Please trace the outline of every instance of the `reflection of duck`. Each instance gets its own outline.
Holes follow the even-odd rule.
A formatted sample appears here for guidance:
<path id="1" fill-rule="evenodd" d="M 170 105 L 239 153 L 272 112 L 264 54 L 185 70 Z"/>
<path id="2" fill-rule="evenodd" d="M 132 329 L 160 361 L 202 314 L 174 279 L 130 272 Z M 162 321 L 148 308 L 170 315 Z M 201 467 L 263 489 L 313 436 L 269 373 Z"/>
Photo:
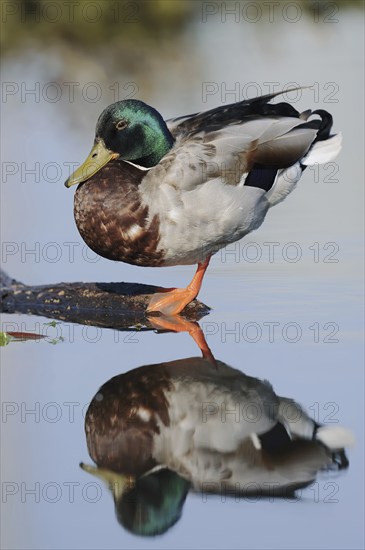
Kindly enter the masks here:
<path id="1" fill-rule="evenodd" d="M 346 468 L 348 464 L 343 448 L 352 443 L 352 434 L 343 428 L 320 426 L 311 419 L 295 401 L 277 396 L 268 382 L 251 377 L 218 361 L 216 366 L 204 358 L 191 358 L 161 364 L 144 366 L 113 378 L 103 385 L 93 399 L 87 412 L 85 425 L 88 448 L 91 457 L 99 467 L 99 476 L 104 477 L 103 471 L 124 481 L 127 474 L 140 481 L 149 472 L 155 472 L 156 468 L 167 468 L 188 482 L 195 491 L 232 494 L 291 495 L 296 489 L 306 486 L 314 480 L 319 470 L 330 468 Z M 126 515 L 120 512 L 126 485 L 123 481 L 123 488 L 115 498 L 119 520 Z M 175 500 L 175 521 L 184 497 L 185 488 Z"/>
<path id="2" fill-rule="evenodd" d="M 191 283 L 184 289 L 174 289 L 154 295 L 148 307 L 148 311 L 159 311 L 167 315 L 177 314 L 197 296 L 211 255 L 228 244 L 238 240 L 261 225 L 269 208 L 281 201 L 293 190 L 306 165 L 329 162 L 340 150 L 341 137 L 331 135 L 332 117 L 325 110 L 298 112 L 289 103 L 269 104 L 276 93 L 165 122 L 156 110 L 140 101 L 134 100 L 119 101 L 105 109 L 97 122 L 95 142 L 87 161 L 65 182 L 67 187 L 80 182 L 75 197 L 75 220 L 82 237 L 95 252 L 107 258 L 142 266 L 199 265 Z M 313 113 L 321 118 L 308 120 Z"/>

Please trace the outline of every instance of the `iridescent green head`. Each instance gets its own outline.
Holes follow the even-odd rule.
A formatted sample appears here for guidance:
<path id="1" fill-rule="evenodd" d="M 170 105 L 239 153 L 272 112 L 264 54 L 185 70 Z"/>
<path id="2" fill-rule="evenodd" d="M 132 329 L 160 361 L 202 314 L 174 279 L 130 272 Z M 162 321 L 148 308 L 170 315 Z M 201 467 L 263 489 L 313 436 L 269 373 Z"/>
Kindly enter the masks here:
<path id="1" fill-rule="evenodd" d="M 66 187 L 85 181 L 93 175 L 111 160 L 119 158 L 147 168 L 156 165 L 160 160 L 173 146 L 174 141 L 161 115 L 153 108 L 138 100 L 129 99 L 112 104 L 103 111 L 98 120 L 96 127 L 95 141 L 92 149 L 86 160 L 65 182 Z"/>

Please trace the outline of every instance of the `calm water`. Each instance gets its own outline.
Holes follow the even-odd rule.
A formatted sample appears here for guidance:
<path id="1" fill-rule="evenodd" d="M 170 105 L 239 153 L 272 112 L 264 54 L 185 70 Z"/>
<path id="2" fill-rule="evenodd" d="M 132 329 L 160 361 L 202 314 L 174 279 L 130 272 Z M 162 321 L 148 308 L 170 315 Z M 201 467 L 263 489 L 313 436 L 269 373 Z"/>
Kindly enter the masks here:
<path id="1" fill-rule="evenodd" d="M 70 162 L 80 163 L 91 145 L 96 118 L 105 105 L 113 101 L 113 82 L 127 86 L 122 95 L 138 89 L 136 96 L 156 106 L 167 117 L 238 100 L 241 93 L 269 92 L 268 83 L 276 83 L 278 88 L 292 82 L 314 85 L 297 99 L 297 109 L 326 108 L 334 115 L 335 129 L 344 133 L 344 150 L 334 164 L 306 171 L 296 192 L 269 214 L 263 226 L 245 240 L 214 256 L 199 298 L 214 309 L 200 323 L 215 357 L 253 377 L 269 380 L 278 394 L 296 399 L 320 422 L 336 421 L 354 431 L 358 444 L 348 452 L 351 467 L 345 473 L 319 476 L 315 485 L 302 491 L 297 501 L 250 501 L 188 495 L 180 521 L 163 536 L 152 539 L 138 538 L 125 531 L 115 520 L 113 500 L 108 490 L 79 468 L 79 461 L 89 462 L 84 433 L 85 409 L 99 387 L 113 376 L 139 366 L 198 355 L 198 350 L 188 334 L 124 333 L 64 324 L 46 328 L 47 319 L 14 315 L 2 317 L 3 329 L 48 332 L 46 341 L 11 344 L 2 350 L 1 393 L 3 404 L 2 429 L 2 544 L 4 548 L 318 548 L 363 548 L 363 408 L 364 392 L 362 342 L 362 270 L 363 132 L 359 121 L 363 112 L 362 21 L 360 12 L 341 13 L 337 24 L 318 25 L 304 18 L 292 25 L 278 20 L 275 25 L 223 22 L 217 16 L 204 23 L 197 19 L 182 39 L 181 47 L 160 60 L 151 59 L 151 74 L 137 74 L 115 73 L 93 59 L 70 61 L 68 54 L 52 48 L 47 54 L 29 52 L 4 64 L 3 81 L 31 87 L 40 82 L 39 102 L 18 92 L 3 101 L 3 140 L 2 231 L 4 268 L 15 278 L 31 285 L 63 281 L 132 281 L 183 287 L 192 275 L 193 268 L 143 269 L 96 258 L 85 248 L 74 225 L 72 213 L 73 192 L 62 187 Z M 78 81 L 81 88 L 96 81 L 103 92 L 99 101 L 89 102 L 78 92 L 71 104 L 63 83 Z M 61 84 L 61 100 L 53 103 L 41 95 L 51 80 Z M 64 341 L 52 346 L 49 340 L 62 336 Z"/>

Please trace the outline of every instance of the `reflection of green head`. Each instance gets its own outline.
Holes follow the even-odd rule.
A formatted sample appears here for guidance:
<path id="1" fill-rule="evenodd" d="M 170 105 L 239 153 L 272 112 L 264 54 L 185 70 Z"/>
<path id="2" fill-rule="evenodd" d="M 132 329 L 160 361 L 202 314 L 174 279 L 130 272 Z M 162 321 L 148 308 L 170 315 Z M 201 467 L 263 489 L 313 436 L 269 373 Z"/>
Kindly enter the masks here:
<path id="1" fill-rule="evenodd" d="M 174 472 L 167 469 L 162 469 L 138 478 L 124 475 L 107 469 L 81 463 L 80 465 L 83 470 L 103 480 L 108 486 L 113 495 L 118 522 L 126 529 L 134 534 L 144 536 L 153 536 L 164 533 L 179 520 L 186 497 L 190 487 L 190 483 Z"/>
<path id="2" fill-rule="evenodd" d="M 182 508 L 186 498 L 189 488 L 189 483 L 171 470 L 163 469 L 140 478 L 135 482 L 135 486 L 129 491 L 123 494 L 119 500 L 115 499 L 116 514 L 119 522 L 126 529 L 134 534 L 142 536 L 152 536 L 163 534 L 180 519 Z"/>

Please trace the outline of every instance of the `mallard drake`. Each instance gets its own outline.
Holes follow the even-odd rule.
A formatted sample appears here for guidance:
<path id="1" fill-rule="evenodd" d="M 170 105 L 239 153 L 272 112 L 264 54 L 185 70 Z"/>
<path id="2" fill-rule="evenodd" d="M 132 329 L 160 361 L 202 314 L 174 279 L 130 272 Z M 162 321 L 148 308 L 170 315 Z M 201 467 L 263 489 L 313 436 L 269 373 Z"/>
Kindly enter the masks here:
<path id="1" fill-rule="evenodd" d="M 321 426 L 307 415 L 301 406 L 291 399 L 278 396 L 269 383 L 247 375 L 218 360 L 214 366 L 208 359 L 195 357 L 140 367 L 112 378 L 101 387 L 92 400 L 85 416 L 85 429 L 89 454 L 98 467 L 82 465 L 85 470 L 105 480 L 113 491 L 118 518 L 124 524 L 123 518 L 132 523 L 128 506 L 130 502 L 136 521 L 155 520 L 155 528 L 161 529 L 164 514 L 166 529 L 179 516 L 188 487 L 167 474 L 162 474 L 162 479 L 148 482 L 147 477 L 162 469 L 168 469 L 187 482 L 191 490 L 206 493 L 215 493 L 235 496 L 249 494 L 277 496 L 293 496 L 295 490 L 306 486 L 314 480 L 320 469 L 345 469 L 349 464 L 343 448 L 353 443 L 353 437 L 350 431 L 340 426 Z M 148 491 L 149 499 L 138 499 L 139 507 L 136 511 L 136 499 L 122 499 L 123 495 L 137 487 L 138 491 Z M 164 498 L 162 488 L 166 476 L 172 484 Z M 159 522 L 150 509 L 153 503 L 161 512 Z M 166 503 L 168 499 L 174 511 L 166 515 Z"/>
<path id="2" fill-rule="evenodd" d="M 184 289 L 167 289 L 154 295 L 146 311 L 159 311 L 166 315 L 176 315 L 197 296 L 211 256 L 224 246 L 240 239 L 261 225 L 269 208 L 283 200 L 294 188 L 306 166 L 333 160 L 341 148 L 341 134 L 331 135 L 332 117 L 328 112 L 321 110 L 299 112 L 289 103 L 269 104 L 270 100 L 280 94 L 276 93 L 216 108 L 208 111 L 165 121 L 155 109 L 138 100 L 133 99 L 116 102 L 105 109 L 98 119 L 94 144 L 88 158 L 64 183 L 68 187 L 79 183 L 74 200 L 74 215 L 79 232 L 90 248 L 103 257 L 141 266 L 169 266 L 198 264 L 197 270 L 190 284 Z"/>

